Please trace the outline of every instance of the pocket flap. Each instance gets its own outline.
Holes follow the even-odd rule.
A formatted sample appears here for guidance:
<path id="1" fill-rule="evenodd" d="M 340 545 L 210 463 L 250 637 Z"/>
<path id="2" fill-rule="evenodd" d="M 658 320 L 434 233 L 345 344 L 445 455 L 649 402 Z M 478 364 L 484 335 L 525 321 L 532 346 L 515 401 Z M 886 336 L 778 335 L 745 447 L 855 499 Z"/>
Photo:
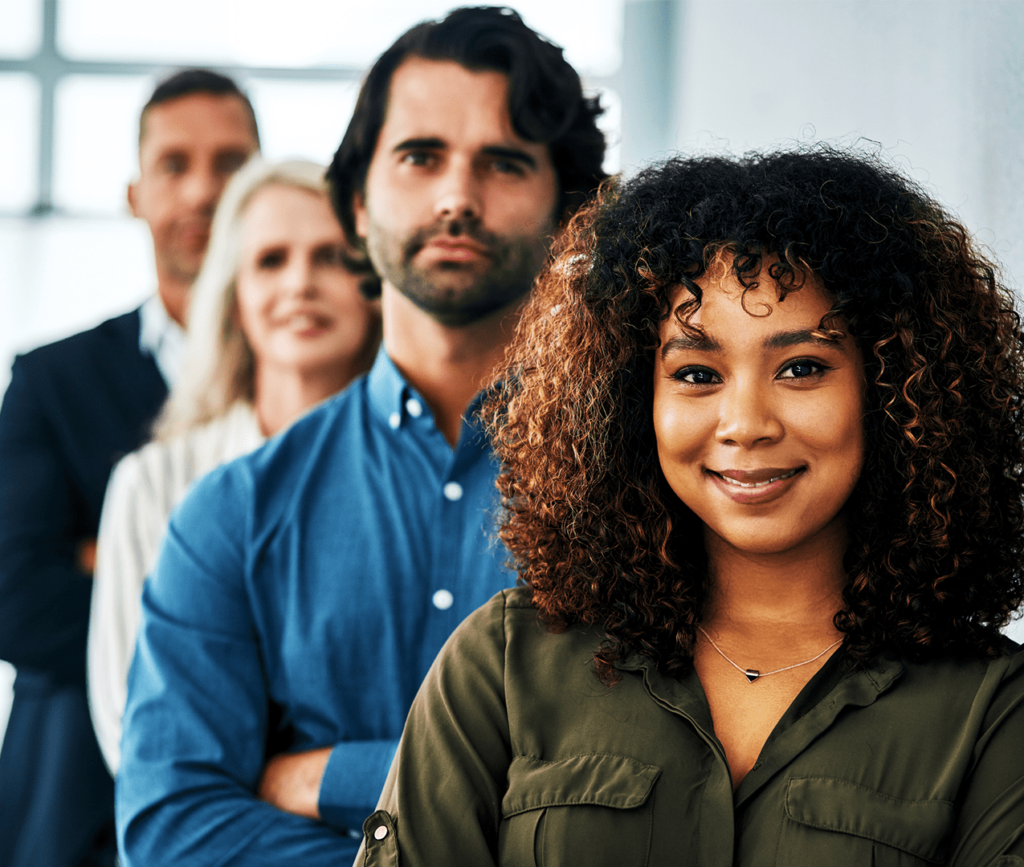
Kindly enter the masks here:
<path id="1" fill-rule="evenodd" d="M 521 756 L 513 759 L 508 772 L 509 787 L 502 802 L 502 813 L 505 818 L 527 811 L 555 806 L 592 805 L 623 809 L 633 809 L 645 803 L 662 770 L 626 756 L 596 754 L 576 756 L 558 761 L 547 761 Z"/>
<path id="2" fill-rule="evenodd" d="M 952 802 L 941 800 L 903 800 L 841 779 L 825 778 L 796 778 L 789 783 L 786 801 L 786 812 L 791 820 L 807 826 L 866 838 L 929 861 L 942 861 L 945 857 L 944 841 L 954 824 L 955 814 Z"/>

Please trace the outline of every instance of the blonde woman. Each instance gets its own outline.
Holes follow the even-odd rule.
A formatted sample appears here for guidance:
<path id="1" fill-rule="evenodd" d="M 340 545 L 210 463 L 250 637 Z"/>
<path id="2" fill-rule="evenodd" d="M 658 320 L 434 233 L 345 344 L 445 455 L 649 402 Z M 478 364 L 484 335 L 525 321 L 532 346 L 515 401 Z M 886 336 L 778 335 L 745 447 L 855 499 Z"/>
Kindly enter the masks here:
<path id="1" fill-rule="evenodd" d="M 192 293 L 186 361 L 155 428 L 155 440 L 121 460 L 110 479 L 101 519 L 88 646 L 89 700 L 98 740 L 110 770 L 116 774 L 127 678 L 139 623 L 141 587 L 156 559 L 171 511 L 194 481 L 223 462 L 249 452 L 318 403 L 337 392 L 370 367 L 380 340 L 379 302 L 368 300 L 363 290 L 373 274 L 354 265 L 327 197 L 323 167 L 303 160 L 269 163 L 256 156 L 230 181 L 216 213 L 207 258 Z"/>

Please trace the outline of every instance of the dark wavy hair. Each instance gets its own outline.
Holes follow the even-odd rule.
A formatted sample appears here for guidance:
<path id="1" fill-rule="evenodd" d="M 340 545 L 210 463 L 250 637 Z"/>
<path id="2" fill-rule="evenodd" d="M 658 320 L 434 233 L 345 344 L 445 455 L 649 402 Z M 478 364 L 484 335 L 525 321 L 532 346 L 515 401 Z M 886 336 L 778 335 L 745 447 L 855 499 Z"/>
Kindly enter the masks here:
<path id="1" fill-rule="evenodd" d="M 658 462 L 652 418 L 654 355 L 674 291 L 682 284 L 701 299 L 697 281 L 722 254 L 748 288 L 766 273 L 784 291 L 797 291 L 808 274 L 819 278 L 833 303 L 821 326 L 828 330 L 840 318 L 863 351 L 866 375 L 865 464 L 847 508 L 849 542 L 844 565 L 849 578 L 835 623 L 857 665 L 890 651 L 919 659 L 943 655 L 994 655 L 1004 645 L 999 633 L 1024 596 L 1024 449 L 1022 337 L 1012 295 L 961 224 L 876 154 L 817 146 L 796 151 L 667 160 L 622 183 L 607 182 L 598 199 L 573 218 L 537 286 L 508 357 L 503 387 L 488 399 L 484 414 L 504 469 L 498 482 L 505 508 L 500 534 L 548 627 L 556 631 L 574 623 L 600 624 L 607 637 L 595 654 L 598 673 L 607 683 L 618 679 L 614 663 L 632 652 L 652 657 L 664 672 L 679 674 L 691 667 L 697 629 L 709 594 L 701 523 L 666 484 Z"/>
<path id="2" fill-rule="evenodd" d="M 606 142 L 595 121 L 602 111 L 598 98 L 585 96 L 579 76 L 563 56 L 563 50 L 530 29 L 513 9 L 498 7 L 465 7 L 452 10 L 442 20 L 422 22 L 409 30 L 378 58 L 365 77 L 349 126 L 327 172 L 332 203 L 351 245 L 358 248 L 363 244 L 356 232 L 352 196 L 362 190 L 384 120 L 391 80 L 396 69 L 411 56 L 438 61 L 453 61 L 473 71 L 501 71 L 509 77 L 509 110 L 513 128 L 524 140 L 547 144 L 559 181 L 558 220 L 566 219 L 576 210 L 606 176 L 602 168 Z"/>

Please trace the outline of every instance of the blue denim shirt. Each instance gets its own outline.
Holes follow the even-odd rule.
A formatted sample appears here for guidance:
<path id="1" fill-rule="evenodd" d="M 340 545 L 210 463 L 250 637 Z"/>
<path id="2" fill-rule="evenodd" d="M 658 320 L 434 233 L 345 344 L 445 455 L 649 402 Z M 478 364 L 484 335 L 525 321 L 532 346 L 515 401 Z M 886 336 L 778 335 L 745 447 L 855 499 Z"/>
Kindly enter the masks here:
<path id="1" fill-rule="evenodd" d="M 499 497 L 493 483 L 498 469 L 478 423 L 466 420 L 454 451 L 437 429 L 429 410 L 382 351 L 369 375 L 254 453 L 217 470 L 199 482 L 173 516 L 158 564 L 143 593 L 143 623 L 130 676 L 117 795 L 119 845 L 126 865 L 343 864 L 355 857 L 360 824 L 375 806 L 413 698 L 436 653 L 459 622 L 515 578 L 492 528 Z M 321 823 L 280 812 L 254 796 L 267 755 L 333 745 L 320 793 Z M 479 397 L 466 416 L 474 420 Z"/>

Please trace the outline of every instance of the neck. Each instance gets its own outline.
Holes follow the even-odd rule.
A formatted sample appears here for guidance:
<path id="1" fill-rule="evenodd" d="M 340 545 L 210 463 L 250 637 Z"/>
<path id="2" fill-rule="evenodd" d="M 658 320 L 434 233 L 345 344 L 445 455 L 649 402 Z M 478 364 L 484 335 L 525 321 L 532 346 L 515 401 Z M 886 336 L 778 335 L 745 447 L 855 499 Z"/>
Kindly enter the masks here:
<path id="1" fill-rule="evenodd" d="M 491 381 L 492 373 L 502 357 L 513 332 L 525 298 L 467 326 L 451 326 L 440 323 L 415 305 L 386 281 L 382 290 L 383 340 L 388 354 L 403 375 L 423 397 L 430 407 L 438 428 L 452 447 L 457 443 L 464 413 L 475 395 Z"/>
<path id="2" fill-rule="evenodd" d="M 170 272 L 157 266 L 157 292 L 165 309 L 172 320 L 182 327 L 186 327 L 186 318 L 191 286 L 193 281 Z"/>
<path id="3" fill-rule="evenodd" d="M 846 582 L 842 559 L 846 544 L 846 533 L 840 521 L 833 527 L 825 528 L 813 542 L 794 550 L 776 554 L 758 554 L 737 550 L 708 530 L 705 535 L 711 585 L 708 608 L 704 620 L 705 626 L 756 640 L 787 633 L 812 637 L 836 634 L 831 620 L 842 605 L 842 591 Z"/>
<path id="4" fill-rule="evenodd" d="M 352 380 L 359 371 L 336 367 L 309 372 L 278 368 L 256 364 L 254 410 L 262 433 L 269 437 L 279 432 L 317 404 L 341 390 Z"/>

